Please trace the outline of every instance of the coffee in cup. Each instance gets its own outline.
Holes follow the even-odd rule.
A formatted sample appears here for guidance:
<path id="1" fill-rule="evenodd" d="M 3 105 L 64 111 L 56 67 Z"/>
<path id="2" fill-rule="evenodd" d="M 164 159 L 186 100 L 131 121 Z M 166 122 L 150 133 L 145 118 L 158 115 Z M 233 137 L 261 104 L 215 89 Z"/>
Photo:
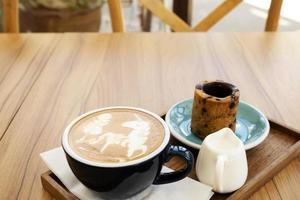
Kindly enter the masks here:
<path id="1" fill-rule="evenodd" d="M 141 111 L 119 108 L 121 109 L 109 109 L 96 112 L 82 119 L 75 124 L 70 131 L 69 136 L 69 143 L 72 149 L 80 156 L 90 161 L 109 163 L 121 163 L 135 160 L 141 158 L 150 154 L 162 144 L 164 137 L 164 127 L 157 119 L 150 115 Z"/>
<path id="2" fill-rule="evenodd" d="M 160 117 L 153 113 L 142 109 L 129 107 L 110 107 L 92 111 L 82 115 L 72 121 L 66 129 L 62 137 L 62 146 L 65 152 L 68 163 L 71 169 L 80 182 L 89 188 L 99 192 L 104 199 L 125 199 L 139 193 L 152 184 L 164 184 L 174 182 L 182 179 L 188 175 L 192 168 L 193 164 L 193 156 L 189 150 L 179 146 L 174 146 L 169 144 L 170 132 L 166 124 Z M 186 161 L 186 165 L 184 169 L 169 173 L 160 173 L 163 164 L 175 156 L 179 156 Z"/>

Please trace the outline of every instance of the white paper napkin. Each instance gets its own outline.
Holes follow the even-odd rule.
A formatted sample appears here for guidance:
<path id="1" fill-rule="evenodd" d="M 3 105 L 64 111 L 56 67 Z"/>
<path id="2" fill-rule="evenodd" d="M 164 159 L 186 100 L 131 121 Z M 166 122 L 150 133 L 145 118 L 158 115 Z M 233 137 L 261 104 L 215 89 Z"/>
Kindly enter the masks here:
<path id="1" fill-rule="evenodd" d="M 130 198 L 130 200 L 149 200 L 166 199 L 166 198 L 174 200 L 206 200 L 210 199 L 213 194 L 211 187 L 203 184 L 190 178 L 186 178 L 180 181 L 168 184 L 160 185 L 153 185 L 141 193 L 134 197 Z M 60 147 L 40 154 L 41 157 L 48 167 L 73 194 L 79 198 L 83 200 L 101 200 L 100 194 L 84 186 L 75 176 L 72 172 L 68 164 L 62 148 Z M 163 171 L 170 171 L 170 169 L 164 166 Z"/>

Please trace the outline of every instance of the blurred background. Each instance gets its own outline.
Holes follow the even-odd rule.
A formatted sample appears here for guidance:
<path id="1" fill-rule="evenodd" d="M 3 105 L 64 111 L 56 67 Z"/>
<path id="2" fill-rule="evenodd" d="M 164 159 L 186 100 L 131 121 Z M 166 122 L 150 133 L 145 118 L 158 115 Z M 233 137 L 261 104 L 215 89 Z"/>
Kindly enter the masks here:
<path id="1" fill-rule="evenodd" d="M 25 32 L 112 32 L 109 12 L 106 0 L 20 0 L 20 31 Z M 270 4 L 270 0 L 245 0 L 239 5 L 212 28 L 208 31 L 238 31 L 263 31 Z M 159 18 L 152 15 L 148 30 L 143 29 L 141 18 L 142 11 L 138 0 L 122 0 L 122 4 L 127 32 L 133 32 L 150 31 L 154 32 L 159 31 L 170 31 Z M 281 17 L 279 23 L 278 31 L 292 31 L 300 29 L 300 1 L 294 0 L 284 0 L 281 11 Z M 202 19 L 223 1 L 221 0 L 193 0 L 192 11 L 191 24 L 194 25 L 201 19 Z M 163 0 L 167 8 L 172 8 L 173 0 Z M 2 17 L 2 5 L 1 3 L 1 19 Z M 1 23 L 1 31 L 3 30 Z"/>

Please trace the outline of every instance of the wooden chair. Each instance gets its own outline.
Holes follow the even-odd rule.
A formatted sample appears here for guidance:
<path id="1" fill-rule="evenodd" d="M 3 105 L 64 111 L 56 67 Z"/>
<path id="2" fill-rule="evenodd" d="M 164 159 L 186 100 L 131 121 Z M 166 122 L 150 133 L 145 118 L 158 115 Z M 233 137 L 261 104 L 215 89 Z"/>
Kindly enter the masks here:
<path id="1" fill-rule="evenodd" d="M 19 0 L 2 0 L 3 10 L 3 27 L 5 32 L 15 33 L 19 32 Z"/>
<path id="2" fill-rule="evenodd" d="M 123 15 L 121 4 L 121 0 L 108 0 L 108 4 L 110 13 L 112 28 L 113 32 L 125 32 L 125 27 Z"/>
<path id="3" fill-rule="evenodd" d="M 265 31 L 276 31 L 278 27 L 280 16 L 281 9 L 283 1 L 284 0 L 272 0 L 271 3 L 268 14 L 267 23 L 266 21 Z"/>
<path id="4" fill-rule="evenodd" d="M 192 8 L 193 0 L 172 0 L 173 6 L 173 8 L 172 9 L 174 13 L 184 21 L 189 24 L 191 24 L 192 16 Z M 141 20 L 142 30 L 146 32 L 150 32 L 151 31 L 152 15 L 151 11 L 141 6 Z M 166 2 L 166 0 L 165 0 L 161 0 L 159 1 Z"/>
<path id="5" fill-rule="evenodd" d="M 15 33 L 19 32 L 19 0 L 2 0 L 3 8 L 3 16 L 4 22 L 3 20 L 4 27 L 4 31 L 6 32 Z M 109 7 L 112 24 L 112 28 L 113 32 L 125 32 L 124 20 L 123 17 L 120 0 L 108 0 L 108 5 Z"/>
<path id="6" fill-rule="evenodd" d="M 241 0 L 226 0 L 201 21 L 197 23 L 195 27 L 192 27 L 187 23 L 171 11 L 166 8 L 165 7 L 160 0 L 140 0 L 141 5 L 146 8 L 150 10 L 153 14 L 159 17 L 165 24 L 169 25 L 172 30 L 176 32 L 188 32 L 203 31 L 207 31 L 226 15 L 233 9 L 243 1 Z M 268 15 L 267 22 L 266 21 L 265 31 L 276 31 L 277 29 L 280 16 L 280 13 L 283 0 L 272 0 Z"/>
<path id="7" fill-rule="evenodd" d="M 184 21 L 175 14 L 164 7 L 161 1 L 157 0 L 140 0 L 141 4 L 163 20 L 167 24 L 175 31 L 181 32 L 204 31 L 208 30 L 222 18 L 238 5 L 242 0 L 226 0 L 211 13 L 203 20 L 196 25 L 195 27 L 191 27 Z M 2 0 L 3 5 L 4 27 L 4 32 L 11 32 L 15 33 L 19 32 L 19 0 Z M 125 32 L 124 22 L 120 0 L 108 0 L 113 32 Z M 282 2 L 284 0 L 272 0 L 268 16 L 265 31 L 276 31 L 278 26 L 278 22 L 280 17 L 280 13 Z"/>

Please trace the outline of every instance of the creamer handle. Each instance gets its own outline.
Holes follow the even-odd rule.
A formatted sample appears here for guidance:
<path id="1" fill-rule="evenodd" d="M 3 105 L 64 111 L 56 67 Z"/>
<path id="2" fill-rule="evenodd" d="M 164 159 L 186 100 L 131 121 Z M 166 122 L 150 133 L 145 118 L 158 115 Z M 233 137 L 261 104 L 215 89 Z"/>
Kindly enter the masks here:
<path id="1" fill-rule="evenodd" d="M 214 190 L 216 190 L 218 192 L 223 192 L 223 175 L 224 171 L 225 157 L 224 155 L 218 155 L 216 164 L 215 173 L 215 181 Z"/>

